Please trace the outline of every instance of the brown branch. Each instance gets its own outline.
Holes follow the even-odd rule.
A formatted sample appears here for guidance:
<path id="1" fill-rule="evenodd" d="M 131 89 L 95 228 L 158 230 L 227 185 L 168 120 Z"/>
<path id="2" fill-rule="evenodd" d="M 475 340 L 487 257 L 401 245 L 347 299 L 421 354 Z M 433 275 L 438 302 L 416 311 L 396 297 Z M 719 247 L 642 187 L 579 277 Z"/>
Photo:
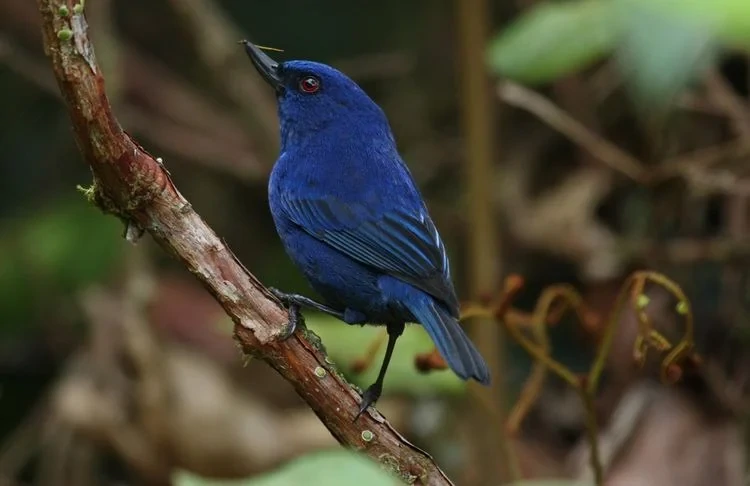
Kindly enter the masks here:
<path id="1" fill-rule="evenodd" d="M 705 82 L 709 97 L 718 108 L 724 112 L 731 121 L 737 134 L 743 141 L 747 142 L 750 138 L 750 112 L 746 107 L 744 102 L 740 95 L 733 89 L 722 75 L 714 70 L 712 70 L 707 74 Z"/>
<path id="2" fill-rule="evenodd" d="M 618 251 L 628 260 L 640 259 L 654 262 L 658 261 L 673 264 L 690 264 L 703 261 L 720 261 L 725 262 L 738 261 L 750 257 L 750 239 L 744 238 L 725 238 L 703 239 L 675 238 L 666 241 L 648 240 L 632 240 L 624 239 L 618 242 Z"/>
<path id="3" fill-rule="evenodd" d="M 502 243 L 498 237 L 497 223 L 492 204 L 494 165 L 496 155 L 500 150 L 494 125 L 495 119 L 494 104 L 486 102 L 492 88 L 484 60 L 484 48 L 489 38 L 490 1 L 485 0 L 456 0 L 456 26 L 460 52 L 458 70 L 461 87 L 461 126 L 464 136 L 466 169 L 465 173 L 468 198 L 468 239 L 469 255 L 467 266 L 471 294 L 475 298 L 491 293 L 501 282 L 501 262 L 499 258 Z M 476 481 L 482 484 L 501 483 L 521 479 L 510 442 L 504 433 L 488 434 L 482 433 L 499 417 L 498 429 L 504 420 L 505 412 L 500 404 L 494 411 L 484 408 L 483 403 L 503 404 L 507 396 L 507 385 L 505 381 L 505 345 L 503 335 L 496 326 L 486 325 L 489 321 L 480 322 L 471 326 L 470 333 L 481 355 L 485 357 L 489 371 L 493 378 L 489 387 L 474 394 L 479 400 L 472 400 L 470 413 L 465 422 L 473 435 L 471 446 L 473 462 L 479 472 Z"/>
<path id="4" fill-rule="evenodd" d="M 311 334 L 302 330 L 284 342 L 277 340 L 287 324 L 287 314 L 254 276 L 249 273 L 177 190 L 164 167 L 125 133 L 113 115 L 104 87 L 104 80 L 88 38 L 86 19 L 73 0 L 37 0 L 42 16 L 45 51 L 51 59 L 57 81 L 68 109 L 77 143 L 94 176 L 94 185 L 86 194 L 103 209 L 120 217 L 128 226 L 127 236 L 132 239 L 142 229 L 149 232 L 156 241 L 185 265 L 213 295 L 235 323 L 235 335 L 245 352 L 262 359 L 280 373 L 309 405 L 337 440 L 346 446 L 359 450 L 393 468 L 401 477 L 421 485 L 445 485 L 452 484 L 429 456 L 400 436 L 379 413 L 373 411 L 352 422 L 361 398 L 327 361 L 323 351 Z"/>
<path id="5" fill-rule="evenodd" d="M 712 168 L 713 166 L 725 161 L 743 158 L 750 154 L 750 145 L 745 141 L 740 139 L 721 144 L 699 149 L 686 153 L 678 155 L 670 159 L 663 161 L 660 165 L 656 167 L 652 173 L 652 182 L 659 182 L 674 177 L 680 176 L 685 177 L 685 174 L 693 170 L 699 170 L 706 171 Z"/>
<path id="6" fill-rule="evenodd" d="M 750 185 L 743 179 L 728 172 L 714 174 L 703 169 L 729 158 L 745 156 L 750 149 L 750 145 L 744 135 L 737 141 L 723 145 L 696 150 L 690 153 L 680 155 L 665 161 L 654 169 L 650 169 L 642 162 L 578 121 L 546 97 L 521 85 L 508 81 L 504 81 L 498 85 L 497 91 L 500 98 L 506 103 L 529 112 L 566 137 L 575 144 L 587 150 L 603 164 L 639 183 L 646 184 L 654 184 L 673 177 L 682 177 L 690 184 L 704 191 L 723 193 L 744 196 L 750 193 Z M 731 112 L 733 119 L 746 115 Z M 744 123 L 744 118 L 736 123 Z M 723 99 L 724 105 L 729 102 Z"/>
<path id="7" fill-rule="evenodd" d="M 227 173 L 242 180 L 256 180 L 268 173 L 269 168 L 262 164 L 254 154 L 255 150 L 249 140 L 238 127 L 238 121 L 211 104 L 188 86 L 178 81 L 174 75 L 129 46 L 124 49 L 126 53 L 123 63 L 129 75 L 124 81 L 126 85 L 123 89 L 138 98 L 146 97 L 147 106 L 131 102 L 119 103 L 119 117 L 130 129 L 131 133 L 141 134 L 154 144 L 185 161 Z M 10 42 L 0 34 L 0 62 L 44 91 L 55 96 L 60 95 L 56 82 L 44 59 L 39 59 Z"/>
<path id="8" fill-rule="evenodd" d="M 222 87 L 232 100 L 250 116 L 248 122 L 253 125 L 258 133 L 262 134 L 260 152 L 267 153 L 277 150 L 276 135 L 279 129 L 275 124 L 276 107 L 273 98 L 249 64 L 245 62 L 244 55 L 236 49 L 236 42 L 241 36 L 236 25 L 223 13 L 216 2 L 204 0 L 170 0 L 172 7 L 189 32 L 193 34 L 196 51 L 201 61 L 209 70 L 218 86 Z"/>
<path id="9" fill-rule="evenodd" d="M 618 147 L 592 131 L 543 96 L 518 84 L 507 81 L 498 85 L 498 94 L 503 101 L 513 106 L 521 108 L 533 114 L 580 146 L 587 150 L 602 163 L 637 182 L 644 182 L 647 178 L 648 170 L 641 161 L 628 154 Z"/>

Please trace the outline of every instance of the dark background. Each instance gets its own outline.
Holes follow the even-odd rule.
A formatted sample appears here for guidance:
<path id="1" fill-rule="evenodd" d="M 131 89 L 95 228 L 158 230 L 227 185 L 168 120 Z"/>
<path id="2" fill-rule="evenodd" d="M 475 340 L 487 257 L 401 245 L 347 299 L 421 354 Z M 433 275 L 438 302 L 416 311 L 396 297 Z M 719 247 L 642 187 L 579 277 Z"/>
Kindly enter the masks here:
<path id="1" fill-rule="evenodd" d="M 659 384 L 657 361 L 639 371 L 631 359 L 636 320 L 630 311 L 622 319 L 596 406 L 609 485 L 744 485 L 747 349 L 750 164 L 750 4 L 737 0 L 704 2 L 479 0 L 351 2 L 338 1 L 88 0 L 84 11 L 120 124 L 150 152 L 163 158 L 181 192 L 264 284 L 309 294 L 310 290 L 283 253 L 266 205 L 266 182 L 278 148 L 274 100 L 235 41 L 243 38 L 285 50 L 278 59 L 311 59 L 332 64 L 353 77 L 386 111 L 404 157 L 417 180 L 450 253 L 457 288 L 463 301 L 500 293 L 504 276 L 519 273 L 527 282 L 512 311 L 521 320 L 547 285 L 572 283 L 583 297 L 590 325 L 567 318 L 551 329 L 555 356 L 578 373 L 585 371 L 618 291 L 629 271 L 645 268 L 661 272 L 683 285 L 696 315 L 696 345 L 705 362 L 672 387 Z M 90 206 L 76 186 L 88 187 L 92 178 L 77 150 L 48 60 L 42 53 L 38 8 L 32 0 L 0 1 L 0 349 L 0 483 L 14 485 L 212 484 L 194 477 L 243 478 L 238 484 L 298 484 L 300 476 L 309 484 L 387 483 L 372 466 L 340 453 L 330 436 L 286 383 L 260 362 L 243 359 L 231 338 L 231 322 L 192 276 L 146 237 L 134 246 L 124 241 L 122 223 Z M 508 435 L 499 416 L 514 403 L 533 363 L 494 323 L 480 323 L 473 329 L 500 380 L 490 392 L 464 386 L 448 372 L 418 373 L 413 357 L 432 348 L 422 330 L 411 327 L 400 342 L 379 409 L 409 438 L 428 450 L 459 485 L 500 485 L 510 480 L 506 445 L 511 446 L 515 473 L 531 478 L 588 478 L 584 414 L 576 395 L 550 378 L 519 433 Z M 309 313 L 307 324 L 321 336 L 332 358 L 355 384 L 369 384 L 378 366 L 359 374 L 350 371 L 379 330 L 352 328 Z M 679 337 L 681 320 L 662 290 L 649 287 L 649 314 L 657 327 Z M 479 93 L 465 81 L 474 72 L 488 81 Z"/>

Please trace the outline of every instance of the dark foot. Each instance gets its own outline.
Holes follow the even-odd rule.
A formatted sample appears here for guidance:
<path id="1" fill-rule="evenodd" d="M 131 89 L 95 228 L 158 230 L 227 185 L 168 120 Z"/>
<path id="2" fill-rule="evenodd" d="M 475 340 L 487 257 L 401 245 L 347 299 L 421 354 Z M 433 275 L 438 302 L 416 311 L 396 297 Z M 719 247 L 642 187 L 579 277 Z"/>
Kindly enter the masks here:
<path id="1" fill-rule="evenodd" d="M 281 341 L 285 341 L 294 335 L 299 323 L 303 321 L 299 306 L 296 304 L 292 303 L 287 306 L 288 314 L 288 324 L 286 329 L 284 333 L 281 337 Z"/>
<path id="2" fill-rule="evenodd" d="M 380 397 L 382 392 L 382 384 L 377 382 L 366 389 L 362 396 L 362 401 L 358 412 L 354 419 L 355 423 L 357 421 L 361 414 L 371 406 L 375 404 Z"/>
<path id="3" fill-rule="evenodd" d="M 300 322 L 302 322 L 303 318 L 300 311 L 300 305 L 295 302 L 283 298 L 284 294 L 273 288 L 269 288 L 270 292 L 277 298 L 287 307 L 288 315 L 288 322 L 287 327 L 280 338 L 281 341 L 285 341 L 291 337 L 295 332 Z"/>
<path id="4" fill-rule="evenodd" d="M 300 308 L 307 308 L 314 309 L 342 320 L 344 319 L 344 313 L 302 295 L 282 292 L 278 289 L 271 287 L 269 289 L 272 294 L 284 304 L 288 307 L 296 305 Z"/>

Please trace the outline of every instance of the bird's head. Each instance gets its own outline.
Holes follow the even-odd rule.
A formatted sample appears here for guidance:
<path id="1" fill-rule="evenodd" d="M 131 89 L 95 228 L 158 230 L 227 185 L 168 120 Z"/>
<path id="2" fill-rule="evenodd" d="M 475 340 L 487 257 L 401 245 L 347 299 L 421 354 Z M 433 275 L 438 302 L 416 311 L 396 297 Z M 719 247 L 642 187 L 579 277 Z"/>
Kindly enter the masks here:
<path id="1" fill-rule="evenodd" d="M 296 60 L 277 63 L 258 47 L 247 41 L 243 41 L 248 55 L 263 79 L 275 89 L 278 102 L 282 141 L 283 144 L 290 138 L 298 139 L 313 136 L 328 127 L 335 128 L 339 127 L 351 135 L 358 127 L 365 129 L 383 129 L 390 134 L 386 117 L 378 105 L 349 77 L 332 67 L 317 62 Z"/>

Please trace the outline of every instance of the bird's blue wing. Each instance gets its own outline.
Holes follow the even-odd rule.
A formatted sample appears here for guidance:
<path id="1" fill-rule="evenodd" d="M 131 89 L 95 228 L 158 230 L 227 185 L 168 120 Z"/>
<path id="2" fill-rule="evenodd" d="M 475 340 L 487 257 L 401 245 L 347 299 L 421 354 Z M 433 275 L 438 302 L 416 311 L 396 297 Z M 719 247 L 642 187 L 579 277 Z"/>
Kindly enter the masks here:
<path id="1" fill-rule="evenodd" d="M 305 198 L 282 196 L 284 210 L 292 221 L 313 236 L 360 262 L 401 279 L 430 294 L 444 303 L 453 315 L 458 315 L 458 302 L 451 282 L 449 265 L 444 246 L 433 223 L 425 211 L 408 211 L 398 208 L 383 212 L 376 212 L 373 208 L 378 205 L 369 206 L 364 204 L 343 202 L 333 197 Z"/>

